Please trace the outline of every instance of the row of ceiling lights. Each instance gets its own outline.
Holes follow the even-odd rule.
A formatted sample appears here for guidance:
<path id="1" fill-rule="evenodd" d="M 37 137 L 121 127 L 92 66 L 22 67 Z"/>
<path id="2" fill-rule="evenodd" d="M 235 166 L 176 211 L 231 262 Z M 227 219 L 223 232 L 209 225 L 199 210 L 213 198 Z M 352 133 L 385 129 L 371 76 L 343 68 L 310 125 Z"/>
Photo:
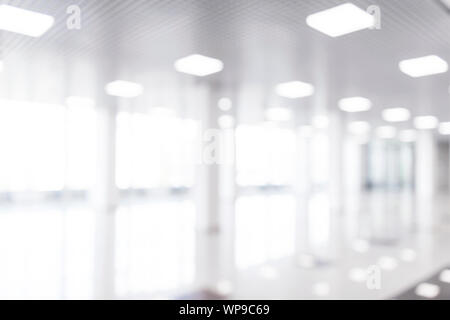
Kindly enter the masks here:
<path id="1" fill-rule="evenodd" d="M 374 17 L 351 3 L 347 3 L 309 16 L 306 23 L 311 27 L 330 36 L 335 37 L 371 27 L 374 22 Z M 174 64 L 175 71 L 201 77 L 207 76 L 222 71 L 224 66 L 221 60 L 197 54 L 178 59 Z M 448 72 L 448 63 L 434 54 L 419 58 L 404 60 L 399 63 L 399 69 L 404 73 L 415 78 Z M 282 97 L 294 99 L 312 96 L 315 92 L 315 88 L 312 84 L 300 81 L 292 81 L 279 84 L 275 87 L 275 92 Z M 143 92 L 142 85 L 121 81 L 116 81 L 107 85 L 107 92 L 112 95 L 124 97 L 131 97 L 139 95 Z M 342 111 L 352 113 L 369 111 L 373 106 L 369 99 L 362 97 L 350 97 L 339 100 L 338 105 Z M 411 114 L 407 108 L 389 108 L 382 112 L 383 119 L 388 122 L 404 122 L 410 120 Z M 436 128 L 439 124 L 438 119 L 433 116 L 419 116 L 414 119 L 414 124 L 417 129 L 423 130 Z M 290 119 L 289 110 L 282 108 L 271 108 L 266 111 L 266 116 L 269 120 L 282 121 Z M 371 130 L 368 122 L 358 121 L 349 124 L 349 131 L 354 134 L 366 134 Z M 376 129 L 377 135 L 382 138 L 392 138 L 396 136 L 396 128 L 391 126 L 383 126 Z M 400 139 L 407 141 L 412 141 L 415 133 L 411 130 L 404 130 L 400 135 Z M 320 127 L 325 127 L 328 123 L 328 119 L 319 116 L 312 121 Z M 439 130 L 441 134 L 450 134 L 450 123 L 441 123 Z"/>
<path id="2" fill-rule="evenodd" d="M 351 3 L 347 3 L 310 15 L 306 19 L 307 25 L 331 37 L 336 37 L 372 27 L 374 23 L 374 17 L 365 11 Z M 7 5 L 0 5 L 0 29 L 35 37 L 39 37 L 49 30 L 54 23 L 53 17 L 39 13 Z M 198 54 L 194 54 L 177 60 L 174 64 L 175 71 L 195 76 L 202 77 L 217 73 L 223 70 L 224 66 L 223 62 L 217 59 Z M 399 63 L 399 67 L 402 72 L 414 78 L 448 72 L 448 63 L 434 54 L 419 58 L 404 60 Z M 307 97 L 315 93 L 314 85 L 300 81 L 291 81 L 279 84 L 275 87 L 275 91 L 279 96 L 292 99 Z M 121 80 L 116 80 L 106 85 L 105 90 L 109 95 L 127 98 L 137 97 L 144 92 L 143 86 L 137 83 Z M 351 113 L 369 111 L 372 106 L 371 100 L 363 97 L 350 97 L 339 100 L 338 105 L 342 111 Z M 408 121 L 411 116 L 409 110 L 404 108 L 393 108 L 382 111 L 382 118 L 388 122 L 401 122 Z M 416 129 L 434 129 L 439 125 L 437 117 L 432 116 L 421 116 L 414 119 Z M 367 133 L 370 129 L 370 125 L 364 121 L 349 123 L 349 132 L 356 134 Z M 384 126 L 377 129 L 379 136 L 387 138 L 395 135 L 396 128 L 388 126 Z M 274 108 L 265 115 L 270 119 L 284 119 L 288 117 L 286 111 L 283 116 L 281 108 Z M 440 123 L 440 134 L 450 134 L 450 123 Z M 316 122 L 325 125 L 326 119 L 320 119 Z M 0 70 L 4 67 L 0 61 Z"/>
<path id="3" fill-rule="evenodd" d="M 374 17 L 365 11 L 350 3 L 346 3 L 308 16 L 305 22 L 311 27 L 331 37 L 336 37 L 372 27 L 374 23 Z M 399 63 L 400 71 L 414 78 L 448 72 L 448 62 L 435 55 L 429 55 L 422 57 L 404 60 Z M 309 96 L 314 93 L 314 86 L 300 81 L 295 81 L 277 85 L 276 90 L 278 95 L 288 98 L 299 98 Z M 369 111 L 372 106 L 371 100 L 363 97 L 350 97 L 339 100 L 338 105 L 342 111 L 352 113 Z M 414 125 L 418 130 L 436 129 L 439 125 L 439 132 L 444 135 L 450 135 L 450 121 L 439 124 L 439 120 L 432 115 L 414 117 Z M 411 117 L 410 111 L 405 108 L 390 108 L 382 111 L 382 118 L 387 122 L 395 123 L 408 121 Z M 356 121 L 348 124 L 348 132 L 357 135 L 367 135 L 370 131 L 371 127 L 369 123 L 364 121 Z M 392 126 L 381 126 L 376 129 L 377 136 L 386 139 L 397 137 L 397 129 Z M 288 114 L 282 112 L 281 108 L 275 108 L 267 113 L 268 118 L 289 119 Z M 400 140 L 407 142 L 415 140 L 415 130 L 403 130 L 398 135 Z M 328 122 L 323 116 L 319 119 L 319 126 L 326 126 Z M 307 126 L 302 128 L 304 132 L 310 132 L 311 128 Z M 314 118 L 312 122 L 317 122 Z"/>

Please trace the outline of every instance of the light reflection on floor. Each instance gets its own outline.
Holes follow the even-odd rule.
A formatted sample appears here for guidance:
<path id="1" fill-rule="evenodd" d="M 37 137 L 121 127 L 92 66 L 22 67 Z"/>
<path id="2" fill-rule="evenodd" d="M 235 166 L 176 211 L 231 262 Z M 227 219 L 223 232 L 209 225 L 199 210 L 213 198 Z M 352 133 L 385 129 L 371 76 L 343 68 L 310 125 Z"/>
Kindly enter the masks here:
<path id="1" fill-rule="evenodd" d="M 275 195 L 269 196 L 253 195 L 238 198 L 236 206 L 236 241 L 235 245 L 236 255 L 236 263 L 237 267 L 243 269 L 252 266 L 259 265 L 294 254 L 295 238 L 295 198 L 291 195 Z"/>
<path id="2" fill-rule="evenodd" d="M 117 211 L 116 223 L 116 293 L 119 297 L 171 291 L 188 286 L 194 282 L 195 268 L 195 206 L 189 201 L 146 203 L 122 207 Z"/>
<path id="3" fill-rule="evenodd" d="M 0 298 L 7 299 L 47 299 L 70 298 L 82 299 L 92 297 L 93 291 L 93 282 L 91 278 L 93 271 L 93 250 L 94 222 L 92 212 L 84 208 L 72 207 L 68 210 L 52 207 L 16 207 L 0 213 Z"/>
<path id="4" fill-rule="evenodd" d="M 416 205 L 416 199 L 402 195 L 402 202 L 395 196 L 389 199 L 379 194 L 359 202 L 359 214 L 342 215 L 337 224 L 339 231 L 332 240 L 337 242 L 337 259 L 330 265 L 308 270 L 295 265 L 297 208 L 295 196 L 287 194 L 242 195 L 236 202 L 235 262 L 221 259 L 222 263 L 235 263 L 236 269 L 226 276 L 211 280 L 211 287 L 225 287 L 231 298 L 302 299 L 329 298 L 357 299 L 361 298 L 374 299 L 390 297 L 446 264 L 450 264 L 450 219 L 447 211 L 448 201 L 447 196 L 434 200 L 434 207 L 429 200 Z M 68 207 L 0 207 L 0 299 L 46 299 L 94 299 L 95 231 L 94 212 L 86 207 L 75 205 Z M 186 199 L 169 199 L 147 202 L 135 202 L 121 206 L 115 214 L 115 270 L 114 281 L 116 298 L 146 298 L 173 297 L 198 289 L 197 267 L 200 247 L 196 244 L 195 209 L 194 203 Z M 380 265 L 383 270 L 383 289 L 374 291 L 368 290 L 358 272 L 372 265 Z M 417 221 L 431 221 L 432 227 L 418 228 Z M 349 218 L 357 218 L 358 223 L 347 223 Z M 378 241 L 394 238 L 393 242 Z M 422 217 L 427 212 L 435 213 Z M 390 213 L 389 219 L 382 218 Z"/>

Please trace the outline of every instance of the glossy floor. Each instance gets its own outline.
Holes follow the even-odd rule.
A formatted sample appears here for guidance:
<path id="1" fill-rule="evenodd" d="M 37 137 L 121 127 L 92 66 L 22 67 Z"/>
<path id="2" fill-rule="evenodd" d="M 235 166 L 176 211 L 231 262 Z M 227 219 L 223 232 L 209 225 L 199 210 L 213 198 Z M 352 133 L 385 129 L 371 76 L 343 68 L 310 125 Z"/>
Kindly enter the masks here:
<path id="1" fill-rule="evenodd" d="M 209 289 L 230 298 L 259 299 L 378 299 L 391 298 L 446 265 L 450 265 L 450 214 L 448 210 L 449 199 L 446 195 L 420 201 L 408 194 L 369 194 L 346 200 L 343 211 L 333 213 L 322 195 L 307 196 L 308 202 L 289 193 L 244 195 L 238 198 L 233 206 L 224 209 L 224 227 L 220 233 L 210 234 L 196 231 L 196 212 L 194 203 L 186 198 L 126 202 L 111 216 L 113 236 L 106 245 L 112 247 L 113 256 L 99 255 L 98 239 L 105 232 L 104 227 L 100 228 L 94 211 L 85 205 L 47 206 L 4 206 L 0 208 L 0 298 L 49 299 L 130 298 L 154 299 L 174 298 L 204 289 Z M 380 269 L 380 285 L 377 290 L 367 285 L 367 270 L 374 266 Z M 104 266 L 112 266 L 111 271 L 102 283 L 96 279 Z M 98 290 L 98 286 L 105 286 L 110 292 Z"/>

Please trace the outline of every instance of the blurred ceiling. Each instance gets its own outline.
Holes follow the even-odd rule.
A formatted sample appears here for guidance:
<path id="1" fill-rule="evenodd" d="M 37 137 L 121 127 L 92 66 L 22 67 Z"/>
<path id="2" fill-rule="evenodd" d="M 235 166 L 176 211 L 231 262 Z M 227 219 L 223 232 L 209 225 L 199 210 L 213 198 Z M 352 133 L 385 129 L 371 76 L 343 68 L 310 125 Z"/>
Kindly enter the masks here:
<path id="1" fill-rule="evenodd" d="M 398 62 L 403 59 L 435 54 L 450 62 L 450 15 L 437 0 L 351 0 L 354 4 L 364 9 L 371 5 L 378 5 L 381 10 L 381 30 L 366 30 L 336 38 L 330 38 L 308 27 L 305 22 L 306 15 L 346 2 L 337 0 L 80 0 L 5 0 L 4 3 L 49 14 L 55 17 L 56 23 L 48 33 L 38 39 L 2 32 L 2 54 L 7 57 L 19 52 L 36 52 L 40 50 L 52 50 L 67 58 L 83 56 L 99 59 L 108 59 L 135 72 L 154 69 L 174 72 L 172 66 L 174 60 L 192 53 L 199 53 L 221 59 L 225 64 L 225 71 L 209 79 L 225 84 L 244 85 L 253 84 L 269 90 L 277 83 L 296 79 L 313 83 L 319 95 L 326 92 L 329 103 L 334 105 L 338 98 L 349 96 L 366 96 L 374 102 L 375 108 L 368 114 L 374 118 L 380 117 L 380 108 L 402 106 L 412 109 L 414 114 L 436 114 L 444 121 L 450 121 L 449 73 L 417 79 L 410 78 L 399 71 Z M 67 7 L 74 4 L 81 6 L 82 24 L 81 30 L 68 30 L 66 26 Z M 301 101 L 285 101 L 291 104 L 301 106 L 311 104 L 314 98 L 308 98 Z"/>

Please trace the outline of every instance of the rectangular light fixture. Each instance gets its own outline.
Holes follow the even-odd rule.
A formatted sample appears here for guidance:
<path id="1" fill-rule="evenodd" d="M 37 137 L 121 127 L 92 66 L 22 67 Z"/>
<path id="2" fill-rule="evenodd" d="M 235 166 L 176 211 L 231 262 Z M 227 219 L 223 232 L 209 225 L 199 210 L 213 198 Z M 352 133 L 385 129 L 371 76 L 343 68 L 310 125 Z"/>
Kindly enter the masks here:
<path id="1" fill-rule="evenodd" d="M 439 279 L 440 281 L 445 283 L 450 284 L 450 269 L 445 269 L 445 270 L 441 272 Z"/>
<path id="2" fill-rule="evenodd" d="M 95 101 L 92 99 L 87 97 L 73 96 L 69 96 L 66 100 L 66 105 L 70 107 L 77 107 L 90 108 L 95 106 Z"/>
<path id="3" fill-rule="evenodd" d="M 441 58 L 435 55 L 426 56 L 412 59 L 404 60 L 399 63 L 399 67 L 402 72 L 414 78 L 432 75 L 437 74 L 444 73 L 448 71 L 448 63 Z"/>
<path id="4" fill-rule="evenodd" d="M 439 125 L 439 133 L 443 135 L 450 135 L 450 122 L 444 122 Z"/>
<path id="5" fill-rule="evenodd" d="M 340 100 L 339 103 L 339 108 L 343 111 L 352 113 L 357 112 L 362 112 L 370 110 L 372 106 L 372 104 L 370 100 L 366 98 L 360 97 L 351 97 L 349 98 L 345 98 Z"/>
<path id="6" fill-rule="evenodd" d="M 106 91 L 108 95 L 126 98 L 133 98 L 138 96 L 142 94 L 143 92 L 143 86 L 140 84 L 127 81 L 119 80 L 117 80 L 107 84 L 105 88 Z"/>
<path id="7" fill-rule="evenodd" d="M 395 127 L 389 126 L 381 126 L 376 129 L 376 134 L 379 138 L 384 139 L 391 139 L 395 138 L 397 131 Z"/>
<path id="8" fill-rule="evenodd" d="M 7 5 L 0 5 L 0 30 L 3 30 L 21 34 L 33 37 L 40 37 L 50 29 L 54 23 L 54 18 L 51 16 Z"/>
<path id="9" fill-rule="evenodd" d="M 440 288 L 438 285 L 429 283 L 422 283 L 417 286 L 415 290 L 415 294 L 422 297 L 430 299 L 435 298 L 440 294 Z"/>
<path id="10" fill-rule="evenodd" d="M 369 132 L 371 128 L 369 123 L 365 121 L 356 121 L 348 124 L 348 130 L 351 134 L 358 135 L 363 135 L 369 133 Z"/>
<path id="11" fill-rule="evenodd" d="M 438 125 L 438 120 L 436 117 L 432 116 L 419 116 L 414 119 L 414 124 L 417 129 L 422 130 L 426 130 L 435 129 Z"/>
<path id="12" fill-rule="evenodd" d="M 375 21 L 372 15 L 351 3 L 347 3 L 316 13 L 308 16 L 306 20 L 307 25 L 331 37 L 336 37 L 372 27 Z"/>
<path id="13" fill-rule="evenodd" d="M 279 96 L 288 98 L 292 99 L 305 97 L 310 96 L 314 94 L 314 86 L 308 83 L 303 82 L 299 81 L 291 81 L 293 82 L 289 82 L 278 84 L 275 89 L 276 92 Z"/>
<path id="14" fill-rule="evenodd" d="M 194 54 L 177 60 L 174 64 L 175 70 L 179 72 L 201 77 L 210 75 L 222 71 L 224 67 L 223 62 L 217 59 L 205 56 L 198 54 Z"/>
<path id="15" fill-rule="evenodd" d="M 407 121 L 410 119 L 411 115 L 409 110 L 405 108 L 389 108 L 391 109 L 386 109 L 382 111 L 382 116 L 385 121 L 390 122 L 402 122 Z"/>

